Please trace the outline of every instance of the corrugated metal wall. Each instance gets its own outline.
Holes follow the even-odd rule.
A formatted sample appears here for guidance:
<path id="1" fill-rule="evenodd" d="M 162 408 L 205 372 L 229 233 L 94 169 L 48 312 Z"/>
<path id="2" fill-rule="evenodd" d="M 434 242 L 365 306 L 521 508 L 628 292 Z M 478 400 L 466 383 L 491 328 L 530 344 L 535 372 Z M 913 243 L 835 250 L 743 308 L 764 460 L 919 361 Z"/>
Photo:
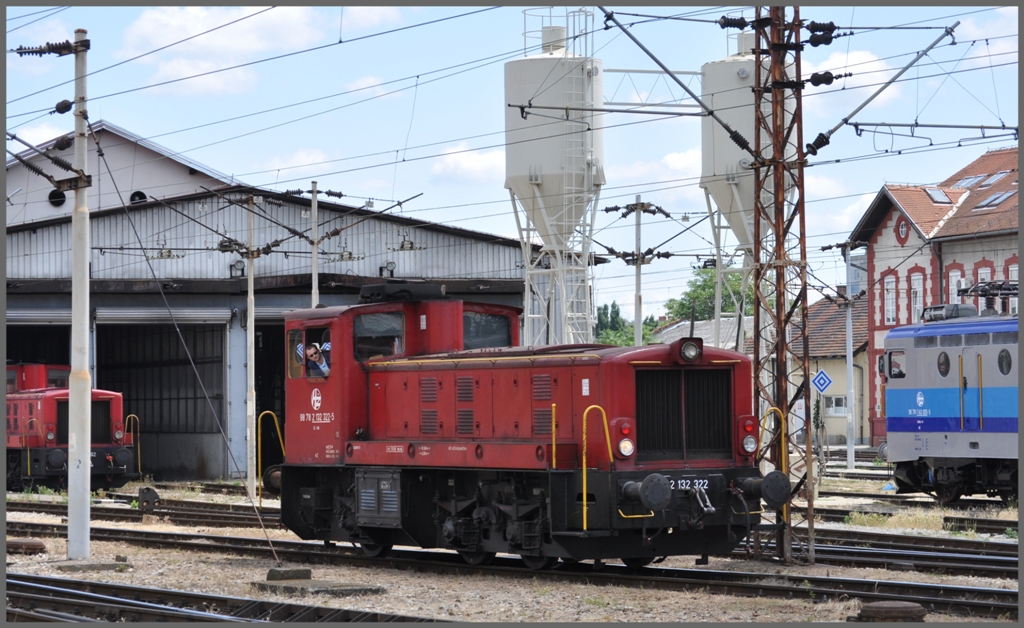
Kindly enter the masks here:
<path id="1" fill-rule="evenodd" d="M 241 257 L 216 250 L 225 236 L 244 243 L 249 241 L 247 210 L 214 197 L 173 204 L 175 210 L 162 206 L 130 213 L 134 229 L 124 214 L 118 213 L 91 220 L 92 279 L 109 280 L 151 278 L 146 257 L 160 278 L 201 279 L 230 278 L 230 265 Z M 341 212 L 322 210 L 319 214 L 321 234 L 332 229 L 349 226 L 347 230 L 321 244 L 320 273 L 353 274 L 359 276 L 379 276 L 381 266 L 395 262 L 394 277 L 507 279 L 521 279 L 522 248 L 505 240 L 491 242 L 419 227 L 411 227 L 383 218 L 345 215 Z M 57 279 L 70 277 L 70 223 L 7 234 L 7 278 Z M 258 248 L 278 240 L 283 242 L 271 254 L 256 259 L 256 277 L 310 272 L 310 246 L 283 228 L 258 215 L 254 221 L 254 243 Z M 275 221 L 301 231 L 311 228 L 308 208 L 287 203 L 280 207 L 265 203 L 261 207 Z M 244 205 L 246 196 L 235 194 L 232 199 Z M 140 250 L 135 232 L 141 235 L 145 252 Z"/>
<path id="2" fill-rule="evenodd" d="M 219 432 L 214 412 L 224 421 L 224 369 L 225 325 L 184 325 L 181 331 L 204 386 L 199 385 L 188 357 L 174 327 L 170 325 L 98 325 L 96 332 L 97 387 L 124 392 L 124 412 L 138 414 L 144 434 L 210 434 Z M 213 411 L 202 392 L 204 387 L 212 402 Z"/>

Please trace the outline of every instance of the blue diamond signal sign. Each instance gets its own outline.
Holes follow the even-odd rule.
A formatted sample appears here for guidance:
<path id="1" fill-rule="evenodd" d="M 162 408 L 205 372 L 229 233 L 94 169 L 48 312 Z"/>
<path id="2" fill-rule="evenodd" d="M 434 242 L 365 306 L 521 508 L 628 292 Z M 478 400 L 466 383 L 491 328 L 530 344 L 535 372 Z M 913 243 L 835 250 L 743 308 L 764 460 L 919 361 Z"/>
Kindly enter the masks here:
<path id="1" fill-rule="evenodd" d="M 811 381 L 820 394 L 825 392 L 825 391 L 834 381 L 823 371 L 819 371 L 816 376 Z"/>

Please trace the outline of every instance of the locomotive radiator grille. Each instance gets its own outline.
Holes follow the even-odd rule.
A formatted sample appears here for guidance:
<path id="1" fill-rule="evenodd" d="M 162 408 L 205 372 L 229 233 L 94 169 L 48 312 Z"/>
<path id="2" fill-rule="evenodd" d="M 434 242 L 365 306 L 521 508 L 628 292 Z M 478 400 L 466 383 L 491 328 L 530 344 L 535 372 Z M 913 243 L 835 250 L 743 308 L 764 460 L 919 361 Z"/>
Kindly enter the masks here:
<path id="1" fill-rule="evenodd" d="M 431 378 L 424 378 L 420 380 L 420 387 L 421 403 L 436 403 L 438 399 L 438 388 L 436 378 L 429 377 Z"/>
<path id="2" fill-rule="evenodd" d="M 684 453 L 682 403 L 682 378 L 680 370 L 636 370 L 636 408 L 637 460 L 681 459 Z"/>
<path id="3" fill-rule="evenodd" d="M 457 414 L 456 433 L 462 435 L 474 435 L 474 411 L 471 409 L 458 409 Z"/>
<path id="4" fill-rule="evenodd" d="M 539 375 L 534 375 L 532 379 L 533 387 L 533 397 L 534 401 L 550 401 L 552 398 L 552 388 L 551 375 L 547 374 L 541 374 Z"/>
<path id="5" fill-rule="evenodd" d="M 685 431 L 686 457 L 690 459 L 718 459 L 731 457 L 731 423 L 732 409 L 731 372 L 727 370 L 684 370 Z"/>
<path id="6" fill-rule="evenodd" d="M 636 378 L 637 460 L 697 459 L 721 459 L 731 457 L 731 422 L 732 410 L 731 371 L 727 370 L 637 370 Z"/>
<path id="7" fill-rule="evenodd" d="M 464 402 L 472 402 L 474 398 L 473 381 L 473 377 L 458 377 L 456 380 L 456 395 L 457 401 Z"/>
<path id="8" fill-rule="evenodd" d="M 91 443 L 108 443 L 112 440 L 111 429 L 110 400 L 91 400 L 91 424 L 90 435 Z M 68 401 L 60 399 L 57 403 L 57 445 L 68 445 L 69 427 L 69 410 Z"/>
<path id="9" fill-rule="evenodd" d="M 550 407 L 545 408 L 535 408 L 533 412 L 533 435 L 551 435 L 551 430 L 552 412 Z"/>
<path id="10" fill-rule="evenodd" d="M 399 499 L 398 492 L 393 490 L 381 490 L 381 513 L 397 513 L 399 510 Z"/>
<path id="11" fill-rule="evenodd" d="M 438 433 L 438 411 L 434 409 L 425 409 L 421 411 L 421 421 L 420 430 L 421 434 L 429 434 L 433 435 Z"/>

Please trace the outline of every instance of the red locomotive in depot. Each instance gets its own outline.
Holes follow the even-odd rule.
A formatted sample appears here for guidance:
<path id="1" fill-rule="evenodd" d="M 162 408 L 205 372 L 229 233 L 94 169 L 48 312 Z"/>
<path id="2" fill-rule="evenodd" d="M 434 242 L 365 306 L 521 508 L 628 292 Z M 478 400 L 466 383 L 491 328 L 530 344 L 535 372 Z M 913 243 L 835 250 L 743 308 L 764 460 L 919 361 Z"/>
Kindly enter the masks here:
<path id="1" fill-rule="evenodd" d="M 66 486 L 68 453 L 69 411 L 68 366 L 41 364 L 7 365 L 6 426 L 7 458 L 6 489 L 10 492 L 19 491 L 34 485 L 57 487 Z M 94 388 L 91 392 L 91 489 L 120 487 L 139 476 L 134 442 L 139 424 L 127 425 L 123 413 L 122 394 Z"/>
<path id="2" fill-rule="evenodd" d="M 702 346 L 700 338 L 635 348 L 589 345 L 518 347 L 518 308 L 445 299 L 438 287 L 390 284 L 364 287 L 361 305 L 297 310 L 285 314 L 287 365 L 284 463 L 266 476 L 282 495 L 282 521 L 301 538 L 357 542 L 368 555 L 383 555 L 395 544 L 456 549 L 470 564 L 482 564 L 499 552 L 517 554 L 533 569 L 549 568 L 559 560 L 616 559 L 640 567 L 663 555 L 729 553 L 760 519 L 761 500 L 776 509 L 789 499 L 790 481 L 776 470 L 763 479 L 754 464 L 759 424 L 752 412 L 751 360 L 741 354 Z"/>

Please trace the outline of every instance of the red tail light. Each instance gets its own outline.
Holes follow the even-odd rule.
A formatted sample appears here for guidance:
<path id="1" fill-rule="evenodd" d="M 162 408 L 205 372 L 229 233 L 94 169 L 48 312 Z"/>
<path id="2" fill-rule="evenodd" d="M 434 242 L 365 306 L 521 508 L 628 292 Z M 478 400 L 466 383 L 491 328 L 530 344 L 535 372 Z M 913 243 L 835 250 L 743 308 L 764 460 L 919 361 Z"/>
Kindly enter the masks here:
<path id="1" fill-rule="evenodd" d="M 620 432 L 624 435 L 629 435 L 631 432 L 631 425 L 628 423 L 623 423 L 620 427 Z"/>

